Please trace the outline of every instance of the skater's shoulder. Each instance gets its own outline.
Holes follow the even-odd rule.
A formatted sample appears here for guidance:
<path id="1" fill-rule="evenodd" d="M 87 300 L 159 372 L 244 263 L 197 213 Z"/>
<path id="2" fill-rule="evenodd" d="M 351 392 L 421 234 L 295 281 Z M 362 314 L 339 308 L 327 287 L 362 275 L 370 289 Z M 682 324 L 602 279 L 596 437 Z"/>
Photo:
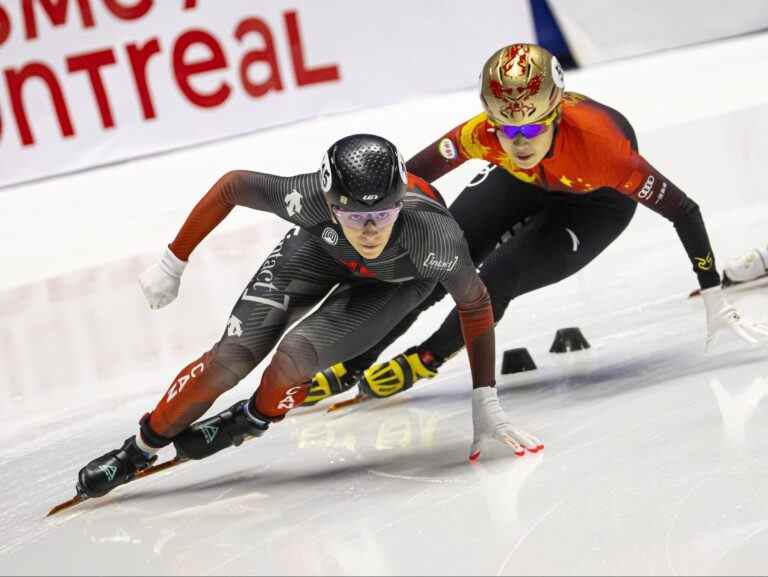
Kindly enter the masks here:
<path id="1" fill-rule="evenodd" d="M 457 222 L 446 208 L 437 203 L 426 203 L 419 201 L 411 204 L 406 197 L 405 205 L 401 215 L 402 224 L 401 235 L 402 242 L 413 252 L 421 252 L 419 251 L 453 253 L 455 247 L 463 242 L 463 233 Z"/>
<path id="2" fill-rule="evenodd" d="M 560 130 L 566 135 L 571 134 L 576 135 L 593 146 L 600 148 L 612 148 L 622 141 L 629 142 L 632 148 L 637 149 L 635 133 L 633 127 L 624 115 L 616 109 L 578 93 L 569 92 L 565 94 L 561 107 L 561 113 Z"/>
<path id="3" fill-rule="evenodd" d="M 437 189 L 422 178 L 408 174 L 408 188 L 403 200 L 403 208 L 401 214 L 407 228 L 426 236 L 436 233 L 440 227 L 445 227 L 445 221 L 454 221 L 444 200 Z"/>
<path id="4" fill-rule="evenodd" d="M 410 210 L 419 210 L 421 207 L 428 211 L 430 207 L 437 207 L 442 210 L 447 209 L 447 204 L 438 189 L 421 177 L 409 172 L 407 175 L 407 188 L 404 203 Z"/>
<path id="5" fill-rule="evenodd" d="M 401 217 L 407 228 L 426 236 L 439 233 L 440 229 L 451 225 L 447 223 L 455 222 L 451 214 L 440 197 L 429 196 L 418 190 L 409 190 L 403 200 L 403 207 L 401 213 Z"/>

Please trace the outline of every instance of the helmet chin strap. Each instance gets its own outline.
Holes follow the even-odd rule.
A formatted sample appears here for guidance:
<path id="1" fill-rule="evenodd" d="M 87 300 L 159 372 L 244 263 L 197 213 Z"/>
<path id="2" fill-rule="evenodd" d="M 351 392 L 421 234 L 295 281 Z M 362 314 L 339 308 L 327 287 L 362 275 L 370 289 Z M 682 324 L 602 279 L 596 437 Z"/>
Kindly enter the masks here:
<path id="1" fill-rule="evenodd" d="M 330 216 L 331 220 L 334 224 L 340 225 L 334 214 L 333 207 L 329 200 L 328 200 L 327 196 L 325 197 L 324 198 L 326 207 Z"/>
<path id="2" fill-rule="evenodd" d="M 555 147 L 555 143 L 558 136 L 559 130 L 559 126 L 561 122 L 562 116 L 561 107 L 561 103 L 556 106 L 558 110 L 557 115 L 552 125 L 553 132 L 552 139 L 550 146 L 544 158 L 551 158 L 554 153 Z"/>

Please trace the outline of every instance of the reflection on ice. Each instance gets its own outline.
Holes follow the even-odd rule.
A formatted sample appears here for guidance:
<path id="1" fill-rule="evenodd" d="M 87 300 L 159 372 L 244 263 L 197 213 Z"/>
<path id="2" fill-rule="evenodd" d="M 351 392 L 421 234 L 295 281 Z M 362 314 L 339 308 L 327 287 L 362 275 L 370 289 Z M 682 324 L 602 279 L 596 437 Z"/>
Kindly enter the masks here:
<path id="1" fill-rule="evenodd" d="M 742 390 L 737 386 L 725 387 L 718 378 L 713 377 L 708 384 L 716 397 L 723 421 L 726 437 L 735 445 L 742 448 L 746 446 L 746 427 L 752 419 L 761 402 L 768 394 L 768 380 L 762 377 L 754 379 L 748 387 Z"/>

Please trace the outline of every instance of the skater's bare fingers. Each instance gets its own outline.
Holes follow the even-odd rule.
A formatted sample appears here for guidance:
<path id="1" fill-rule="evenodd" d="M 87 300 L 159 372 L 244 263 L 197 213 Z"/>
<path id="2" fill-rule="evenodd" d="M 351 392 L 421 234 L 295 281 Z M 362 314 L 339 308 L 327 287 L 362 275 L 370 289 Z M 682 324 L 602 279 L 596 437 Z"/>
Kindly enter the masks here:
<path id="1" fill-rule="evenodd" d="M 509 434 L 504 434 L 498 439 L 503 443 L 511 447 L 514 451 L 517 456 L 522 456 L 525 454 L 525 450 L 523 446 L 519 443 L 517 441 L 514 437 Z"/>
<path id="2" fill-rule="evenodd" d="M 529 452 L 536 453 L 543 449 L 544 447 L 541 441 L 537 438 L 522 431 L 516 431 L 516 435 L 518 439 L 525 447 Z"/>

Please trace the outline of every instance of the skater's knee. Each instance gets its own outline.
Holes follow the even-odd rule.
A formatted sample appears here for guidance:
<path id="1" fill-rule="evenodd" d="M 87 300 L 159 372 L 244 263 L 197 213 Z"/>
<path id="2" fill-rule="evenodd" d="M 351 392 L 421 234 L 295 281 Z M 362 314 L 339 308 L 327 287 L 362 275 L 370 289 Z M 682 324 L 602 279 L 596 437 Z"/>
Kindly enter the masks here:
<path id="1" fill-rule="evenodd" d="M 249 349 L 241 345 L 230 342 L 220 342 L 210 351 L 210 358 L 209 362 L 217 367 L 222 374 L 222 377 L 228 381 L 234 381 L 228 384 L 232 386 L 244 378 L 255 368 L 258 363 Z"/>
<path id="2" fill-rule="evenodd" d="M 491 298 L 494 310 L 505 310 L 509 302 L 524 292 L 522 287 L 521 276 L 518 268 L 514 266 L 510 266 L 500 273 L 488 266 L 488 270 L 481 269 L 480 274 L 482 280 Z M 501 317 L 496 316 L 497 319 Z"/>
<path id="3" fill-rule="evenodd" d="M 290 334 L 284 338 L 273 357 L 270 367 L 276 374 L 279 380 L 286 383 L 298 383 L 309 381 L 318 369 L 318 356 L 314 346 L 304 335 Z"/>
<path id="4" fill-rule="evenodd" d="M 500 321 L 504 315 L 512 299 L 510 298 L 493 298 L 492 296 L 491 301 L 495 323 L 496 322 Z"/>
<path id="5" fill-rule="evenodd" d="M 276 352 L 270 364 L 265 371 L 260 384 L 254 396 L 253 406 L 259 414 L 272 418 L 282 416 L 290 410 L 302 404 L 308 393 L 312 371 L 305 368 L 307 360 L 295 351 L 288 352 L 281 347 Z"/>

